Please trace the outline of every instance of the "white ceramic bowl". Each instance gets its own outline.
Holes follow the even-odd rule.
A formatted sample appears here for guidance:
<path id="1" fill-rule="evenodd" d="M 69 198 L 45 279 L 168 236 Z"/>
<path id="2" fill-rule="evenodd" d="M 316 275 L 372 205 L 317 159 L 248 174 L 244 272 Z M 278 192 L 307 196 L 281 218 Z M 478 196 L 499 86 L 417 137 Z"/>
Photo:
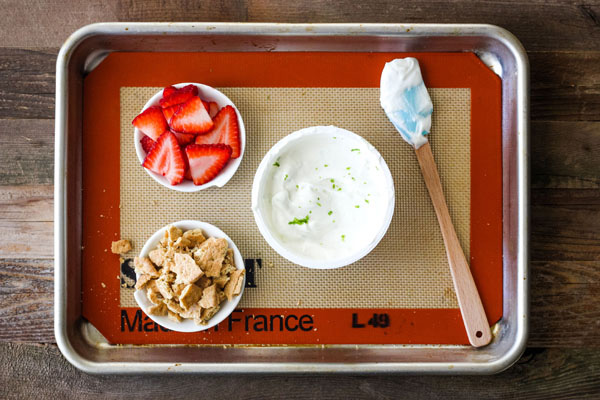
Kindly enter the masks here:
<path id="1" fill-rule="evenodd" d="M 137 156 L 140 162 L 140 167 L 144 169 L 155 181 L 168 188 L 182 192 L 196 192 L 213 186 L 222 187 L 231 179 L 237 170 L 242 160 L 244 153 L 246 140 L 244 124 L 240 113 L 236 106 L 228 97 L 218 90 L 206 85 L 195 83 L 180 83 L 171 86 L 179 88 L 192 84 L 198 87 L 200 97 L 204 100 L 217 103 L 219 108 L 229 105 L 235 109 L 237 115 L 240 132 L 241 149 L 239 158 L 230 160 L 222 171 L 212 180 L 202 185 L 195 186 L 192 181 L 185 180 L 181 183 L 177 185 L 171 185 L 166 178 L 147 169 L 141 166 L 146 156 L 146 152 L 142 148 L 140 141 L 143 135 L 141 131 L 134 127 L 134 143 Z M 157 106 L 162 96 L 163 90 L 161 89 L 145 104 L 140 113 L 152 106 Z"/>
<path id="2" fill-rule="evenodd" d="M 252 193 L 252 208 L 257 226 L 263 237 L 274 250 L 283 257 L 296 264 L 313 269 L 330 269 L 342 267 L 355 262 L 369 254 L 377 245 L 386 233 L 394 213 L 395 196 L 393 179 L 388 167 L 378 151 L 362 137 L 350 131 L 332 126 L 323 127 L 319 126 L 299 130 L 283 138 L 269 150 L 259 165 L 253 182 Z M 271 221 L 269 203 L 263 196 L 267 182 L 270 182 L 273 166 L 286 151 L 291 149 L 294 144 L 303 139 L 311 136 L 316 136 L 318 141 L 322 140 L 330 140 L 334 135 L 338 140 L 342 138 L 356 147 L 360 147 L 367 155 L 377 162 L 379 176 L 384 183 L 383 196 L 387 196 L 386 208 L 381 209 L 379 216 L 382 222 L 380 228 L 372 237 L 365 240 L 358 246 L 354 247 L 334 258 L 321 259 L 314 257 L 308 257 L 293 251 L 274 233 L 269 221 Z M 349 151 L 348 157 L 354 156 Z M 321 146 L 315 146 L 315 150 Z M 299 150 L 296 154 L 302 154 Z"/>
<path id="3" fill-rule="evenodd" d="M 166 228 L 170 225 L 174 226 L 185 231 L 198 228 L 202 228 L 205 237 L 225 238 L 234 253 L 234 259 L 237 269 L 244 269 L 244 261 L 238 249 L 232 240 L 222 231 L 218 228 L 208 223 L 191 220 L 182 220 L 168 225 L 160 229 L 151 236 L 144 245 L 139 256 L 146 257 L 157 245 L 164 235 Z M 192 319 L 185 319 L 181 322 L 176 322 L 168 318 L 168 316 L 159 316 L 151 315 L 147 313 L 148 317 L 158 324 L 173 331 L 184 332 L 196 332 L 205 330 L 215 326 L 224 320 L 234 311 L 242 296 L 246 281 L 246 276 L 244 273 L 244 280 L 240 294 L 234 297 L 231 301 L 227 300 L 221 303 L 221 307 L 217 313 L 210 319 L 206 325 L 197 325 Z M 144 312 L 153 305 L 149 300 L 144 290 L 137 290 L 134 294 L 136 301 Z M 136 279 L 140 277 L 136 273 Z"/>

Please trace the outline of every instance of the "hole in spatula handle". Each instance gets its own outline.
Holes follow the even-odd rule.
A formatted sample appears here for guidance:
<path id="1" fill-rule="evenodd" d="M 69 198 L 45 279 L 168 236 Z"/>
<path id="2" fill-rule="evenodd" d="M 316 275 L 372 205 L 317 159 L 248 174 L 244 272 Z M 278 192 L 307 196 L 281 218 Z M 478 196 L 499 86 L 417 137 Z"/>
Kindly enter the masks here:
<path id="1" fill-rule="evenodd" d="M 478 331 L 477 330 L 476 335 L 477 338 L 481 338 L 483 335 L 484 334 L 480 331 Z"/>

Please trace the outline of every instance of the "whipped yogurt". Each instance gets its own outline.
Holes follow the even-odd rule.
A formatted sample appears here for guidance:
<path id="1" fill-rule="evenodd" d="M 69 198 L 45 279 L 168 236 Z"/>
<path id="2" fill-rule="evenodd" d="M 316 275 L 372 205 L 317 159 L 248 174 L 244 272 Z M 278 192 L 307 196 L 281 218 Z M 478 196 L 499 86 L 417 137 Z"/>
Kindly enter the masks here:
<path id="1" fill-rule="evenodd" d="M 319 126 L 300 130 L 286 137 L 271 149 L 259 167 L 253 189 L 253 209 L 261 232 L 274 249 L 283 256 L 301 265 L 325 268 L 338 266 L 334 260 L 347 260 L 346 265 L 367 254 L 382 237 L 390 223 L 394 205 L 394 186 L 389 169 L 376 149 L 361 137 L 349 131 L 332 126 Z"/>
<path id="2" fill-rule="evenodd" d="M 422 147 L 427 141 L 426 135 L 431 131 L 431 117 L 433 106 L 430 97 L 424 84 L 417 58 L 409 58 L 396 59 L 386 64 L 382 72 L 380 84 L 380 99 L 381 105 L 388 117 L 400 133 L 404 140 L 416 148 Z"/>

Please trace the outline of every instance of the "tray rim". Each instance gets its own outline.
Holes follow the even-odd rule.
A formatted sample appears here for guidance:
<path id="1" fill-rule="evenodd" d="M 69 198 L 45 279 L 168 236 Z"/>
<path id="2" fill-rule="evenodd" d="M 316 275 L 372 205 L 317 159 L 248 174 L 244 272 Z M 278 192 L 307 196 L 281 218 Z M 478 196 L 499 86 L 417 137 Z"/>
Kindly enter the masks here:
<path id="1" fill-rule="evenodd" d="M 501 27 L 484 24 L 362 24 L 355 23 L 331 24 L 229 23 L 117 23 L 112 22 L 87 25 L 73 33 L 62 46 L 57 59 L 55 141 L 55 174 L 54 241 L 55 263 L 54 329 L 58 347 L 68 361 L 78 368 L 89 373 L 148 373 L 163 372 L 242 373 L 254 372 L 269 373 L 335 372 L 340 373 L 385 373 L 396 372 L 450 374 L 464 373 L 475 374 L 489 374 L 499 372 L 511 366 L 524 351 L 528 334 L 529 294 L 528 266 L 529 209 L 529 104 L 528 100 L 529 82 L 529 64 L 523 47 L 516 37 Z M 101 362 L 89 360 L 78 353 L 69 337 L 66 312 L 67 304 L 67 274 L 66 267 L 68 214 L 66 206 L 67 188 L 66 140 L 68 103 L 67 86 L 70 59 L 77 47 L 87 39 L 97 35 L 133 35 L 162 33 L 171 35 L 184 34 L 197 34 L 202 32 L 218 35 L 301 36 L 404 36 L 417 37 L 440 36 L 483 36 L 500 41 L 515 59 L 517 68 L 516 87 L 518 106 L 515 115 L 516 121 L 517 209 L 516 268 L 517 323 L 515 339 L 508 351 L 499 358 L 487 363 L 475 362 L 373 362 L 343 363 L 319 362 L 295 363 L 281 362 L 203 363 L 187 362 L 176 364 L 165 362 Z M 446 348 L 463 348 L 466 346 L 442 346 Z M 402 346 L 415 349 L 421 346 Z"/>

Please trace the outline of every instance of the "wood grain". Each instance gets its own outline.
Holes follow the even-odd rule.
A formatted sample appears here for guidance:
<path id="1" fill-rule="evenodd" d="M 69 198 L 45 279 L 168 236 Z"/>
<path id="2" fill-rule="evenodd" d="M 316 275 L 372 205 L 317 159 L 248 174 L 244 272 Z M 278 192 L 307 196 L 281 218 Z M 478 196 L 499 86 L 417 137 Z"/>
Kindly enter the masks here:
<path id="1" fill-rule="evenodd" d="M 33 50 L 2 48 L 0 52 L 0 100 L 0 118 L 52 118 L 54 113 L 54 99 L 55 85 L 54 76 L 57 50 Z"/>
<path id="2" fill-rule="evenodd" d="M 573 261 L 600 261 L 600 191 L 591 189 L 587 190 L 571 190 L 565 191 L 557 189 L 553 190 L 533 191 L 531 209 L 531 256 L 533 260 L 548 261 L 568 260 Z M 567 198 L 569 194 L 574 198 Z"/>
<path id="3" fill-rule="evenodd" d="M 0 185 L 51 185 L 53 181 L 54 150 L 54 126 L 52 120 L 17 120 L 6 119 L 0 121 L 0 148 L 10 150 L 0 152 Z"/>
<path id="4" fill-rule="evenodd" d="M 504 27 L 517 36 L 528 50 L 574 50 L 589 51 L 600 50 L 599 5 L 597 1 L 582 3 L 557 0 L 537 0 L 531 1 L 511 0 L 474 3 L 457 0 L 448 1 L 436 0 L 430 1 L 408 0 L 401 2 L 377 0 L 367 2 L 310 0 L 299 2 L 292 2 L 285 0 L 216 0 L 204 1 L 180 0 L 167 2 L 159 0 L 141 1 L 132 0 L 86 1 L 55 0 L 46 2 L 7 0 L 3 4 L 3 11 L 0 15 L 0 33 L 5 47 L 58 48 L 74 30 L 86 24 L 103 21 L 164 21 L 275 22 L 310 23 L 326 22 L 397 23 L 489 23 Z"/>
<path id="5" fill-rule="evenodd" d="M 53 186 L 47 185 L 33 185 L 29 186 L 0 186 L 0 220 L 8 221 L 49 222 L 53 222 Z"/>
<path id="6" fill-rule="evenodd" d="M 0 166 L 0 292 L 0 398 L 153 398 L 187 398 L 201 390 L 204 397 L 259 398 L 416 398 L 510 398 L 543 399 L 600 398 L 600 185 L 600 12 L 600 1 L 525 0 L 495 0 L 477 3 L 460 0 L 353 1 L 219 0 L 198 1 L 188 0 L 61 0 L 31 1 L 4 0 L 0 18 Z M 490 23 L 500 25 L 514 33 L 527 49 L 531 67 L 531 217 L 531 331 L 528 350 L 517 364 L 500 375 L 484 377 L 352 376 L 180 376 L 158 377 L 90 376 L 73 369 L 53 345 L 19 344 L 15 342 L 54 343 L 52 328 L 53 311 L 52 210 L 54 86 L 55 61 L 58 48 L 73 31 L 88 23 L 106 21 L 153 21 L 391 22 L 426 23 L 461 22 Z"/>
<path id="7" fill-rule="evenodd" d="M 533 121 L 531 125 L 530 145 L 531 161 L 531 184 L 533 188 L 600 189 L 600 162 L 598 162 L 600 151 L 600 122 Z"/>
<path id="8" fill-rule="evenodd" d="M 600 271 L 598 262 L 567 262 L 550 261 L 533 263 L 530 276 L 531 282 L 531 332 L 529 344 L 533 346 L 556 347 L 589 347 L 593 351 L 600 352 L 600 303 L 597 298 L 600 291 Z"/>
<path id="9" fill-rule="evenodd" d="M 293 399 L 393 399 L 397 398 L 424 399 L 438 398 L 461 399 L 504 399 L 508 398 L 531 399 L 556 399 L 597 398 L 600 394 L 600 371 L 597 367 L 600 362 L 600 354 L 578 349 L 529 349 L 514 367 L 495 376 L 455 377 L 378 375 L 374 376 L 328 375 L 315 376 L 305 375 L 276 375 L 200 376 L 196 375 L 160 376 L 109 376 L 88 375 L 77 370 L 64 359 L 54 345 L 0 344 L 0 363 L 5 367 L 0 370 L 0 397 L 4 399 L 19 399 L 29 397 L 35 387 L 35 397 L 41 399 L 135 399 L 164 398 L 175 399 L 199 396 L 203 398 L 260 399 L 278 398 Z"/>
<path id="10" fill-rule="evenodd" d="M 584 51 L 586 52 L 529 52 L 531 80 L 531 119 L 548 120 L 600 121 L 600 67 L 600 52 Z"/>
<path id="11" fill-rule="evenodd" d="M 449 213 L 437 168 L 429 143 L 425 144 L 415 150 L 416 156 L 438 220 L 445 247 L 455 291 L 470 344 L 475 347 L 481 347 L 490 343 L 492 337 L 490 329 L 480 297 L 464 253 L 459 241 Z"/>

